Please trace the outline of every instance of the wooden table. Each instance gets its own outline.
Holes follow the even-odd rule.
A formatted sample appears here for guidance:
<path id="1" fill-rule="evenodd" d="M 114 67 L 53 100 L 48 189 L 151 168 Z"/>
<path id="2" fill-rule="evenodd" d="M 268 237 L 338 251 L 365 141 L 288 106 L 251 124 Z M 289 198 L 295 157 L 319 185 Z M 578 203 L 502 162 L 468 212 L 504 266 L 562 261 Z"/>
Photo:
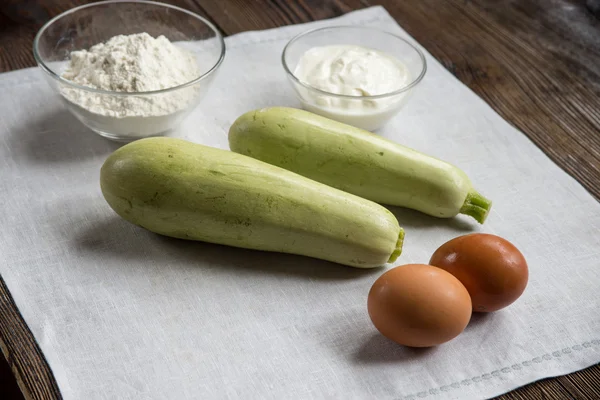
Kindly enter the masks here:
<path id="1" fill-rule="evenodd" d="M 349 11 L 377 4 L 383 5 L 400 24 L 450 71 L 492 106 L 497 112 L 523 132 L 553 160 L 586 187 L 596 198 L 600 200 L 600 23 L 581 0 L 308 0 L 301 1 L 283 0 L 256 1 L 248 0 L 173 0 L 167 1 L 208 17 L 226 36 L 248 30 L 258 30 L 338 16 Z M 0 345 L 26 397 L 36 399 L 57 399 L 61 397 L 51 371 L 4 283 L 0 277 Z M 81 0 L 2 0 L 0 7 L 0 72 L 35 66 L 31 46 L 36 31 L 51 17 L 70 8 L 91 1 Z M 600 365 L 579 372 L 535 383 L 499 397 L 499 399 L 600 399 Z M 8 393 L 10 398 L 20 398 L 18 391 L 9 389 L 14 382 L 6 365 L 0 365 L 0 393 Z"/>

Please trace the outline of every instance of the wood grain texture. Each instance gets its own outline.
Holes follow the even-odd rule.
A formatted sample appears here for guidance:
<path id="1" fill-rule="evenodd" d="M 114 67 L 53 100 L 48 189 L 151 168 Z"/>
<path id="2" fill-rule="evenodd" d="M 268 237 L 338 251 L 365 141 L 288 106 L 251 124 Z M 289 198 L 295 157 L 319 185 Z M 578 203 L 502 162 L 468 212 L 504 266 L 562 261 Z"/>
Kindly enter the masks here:
<path id="1" fill-rule="evenodd" d="M 198 0 L 190 0 L 200 5 L 213 19 L 226 35 L 230 35 L 244 31 L 268 29 L 288 25 L 335 17 L 350 11 L 368 6 L 367 2 L 362 0 L 305 0 L 301 1 L 279 0 L 252 1 L 246 0 L 232 0 L 217 2 Z"/>
<path id="2" fill-rule="evenodd" d="M 23 400 L 24 398 L 20 389 L 14 377 L 10 366 L 7 361 L 5 357 L 0 356 L 0 392 L 5 399 L 16 400 Z"/>
<path id="3" fill-rule="evenodd" d="M 426 0 L 418 2 L 406 2 L 380 1 L 408 32 L 412 35 L 455 75 L 485 100 L 503 117 L 522 131 L 555 162 L 585 186 L 596 198 L 600 199 L 600 111 L 600 23 L 587 12 L 583 4 L 567 1 L 508 0 L 495 2 L 480 0 L 467 1 L 453 0 L 443 1 Z M 444 26 L 443 30 L 422 29 L 427 20 L 430 26 Z M 559 28 L 568 22 L 581 28 Z"/>
<path id="4" fill-rule="evenodd" d="M 3 280 L 0 276 L 0 346 L 4 355 L 25 398 L 29 399 L 52 400 L 62 399 L 61 395 L 54 377 L 30 330 L 25 323 L 16 306 Z"/>
<path id="5" fill-rule="evenodd" d="M 38 31 L 48 20 L 65 11 L 75 7 L 96 2 L 95 0 L 0 0 L 0 73 L 23 68 L 32 67 L 36 65 L 33 55 L 33 41 Z M 181 7 L 194 12 L 211 20 L 210 16 L 195 2 L 191 0 L 169 0 L 163 2 Z"/>
<path id="6" fill-rule="evenodd" d="M 162 0 L 201 14 L 211 20 L 228 36 L 242 31 L 266 29 L 338 16 L 349 11 L 377 4 L 383 5 L 398 22 L 453 74 L 487 102 L 503 117 L 522 131 L 555 162 L 585 186 L 596 198 L 600 198 L 600 23 L 581 0 L 266 0 L 262 1 L 246 0 Z M 30 332 L 20 316 L 4 283 L 0 279 L 0 343 L 28 398 L 39 399 L 56 399 L 60 397 L 50 371 Z M 0 72 L 34 66 L 31 45 L 36 32 L 46 20 L 69 8 L 91 2 L 84 0 L 1 0 L 0 5 Z M 497 398 L 502 400 L 533 399 L 600 399 L 600 365 L 576 373 L 531 384 Z"/>

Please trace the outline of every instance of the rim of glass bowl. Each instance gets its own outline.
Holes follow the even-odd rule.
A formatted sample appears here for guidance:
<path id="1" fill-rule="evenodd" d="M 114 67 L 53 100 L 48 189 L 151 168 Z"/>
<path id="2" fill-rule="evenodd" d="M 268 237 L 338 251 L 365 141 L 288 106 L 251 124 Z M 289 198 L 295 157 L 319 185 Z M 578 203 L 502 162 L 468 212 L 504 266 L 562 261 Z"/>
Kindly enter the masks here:
<path id="1" fill-rule="evenodd" d="M 282 53 L 281 60 L 284 69 L 289 76 L 297 83 L 308 89 L 324 95 L 340 98 L 351 99 L 372 100 L 381 99 L 394 96 L 407 91 L 416 86 L 423 78 L 427 70 L 427 64 L 423 52 L 406 40 L 399 36 L 384 30 L 369 27 L 350 25 L 338 25 L 313 29 L 303 32 L 293 37 L 285 46 Z M 286 61 L 286 55 L 288 48 L 298 40 L 310 34 L 321 31 L 330 30 L 341 29 L 352 29 L 376 31 L 388 35 L 405 43 L 417 53 L 422 63 L 422 69 L 419 75 L 408 84 L 395 91 L 376 95 L 365 96 L 341 94 L 330 92 L 317 88 L 299 79 L 291 70 Z"/>
<path id="2" fill-rule="evenodd" d="M 195 84 L 201 81 L 213 73 L 220 65 L 223 61 L 226 53 L 226 47 L 223 37 L 216 27 L 211 22 L 199 15 L 185 9 L 172 5 L 159 2 L 142 0 L 108 0 L 75 7 L 64 12 L 53 18 L 40 28 L 34 40 L 33 49 L 34 57 L 41 69 L 53 78 L 70 87 L 95 93 L 116 96 L 135 96 L 160 94 L 175 91 Z M 67 15 L 74 13 L 83 9 L 111 3 L 135 3 L 159 6 L 176 10 L 187 14 L 199 20 L 208 26 L 214 32 L 220 43 L 221 51 L 218 60 L 209 70 L 198 77 L 188 82 L 169 88 L 151 91 L 133 92 L 122 92 L 105 90 L 93 88 L 77 84 L 62 77 L 51 69 L 46 64 L 41 58 L 38 51 L 39 42 L 42 35 L 53 23 Z"/>

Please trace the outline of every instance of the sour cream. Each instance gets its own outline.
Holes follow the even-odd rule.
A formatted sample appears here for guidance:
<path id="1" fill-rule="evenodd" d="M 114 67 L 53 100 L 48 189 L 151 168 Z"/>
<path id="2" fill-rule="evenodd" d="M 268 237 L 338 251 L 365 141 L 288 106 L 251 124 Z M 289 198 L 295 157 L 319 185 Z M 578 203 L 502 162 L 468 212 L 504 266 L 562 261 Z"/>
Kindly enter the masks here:
<path id="1" fill-rule="evenodd" d="M 301 88 L 300 96 L 305 108 L 324 116 L 368 130 L 375 130 L 393 116 L 404 103 L 407 92 L 379 99 L 367 99 L 363 97 L 389 94 L 406 87 L 412 81 L 408 68 L 396 58 L 377 50 L 353 45 L 336 45 L 311 48 L 302 55 L 294 71 L 295 76 L 306 85 L 328 93 L 357 97 L 355 98 L 339 97 Z"/>

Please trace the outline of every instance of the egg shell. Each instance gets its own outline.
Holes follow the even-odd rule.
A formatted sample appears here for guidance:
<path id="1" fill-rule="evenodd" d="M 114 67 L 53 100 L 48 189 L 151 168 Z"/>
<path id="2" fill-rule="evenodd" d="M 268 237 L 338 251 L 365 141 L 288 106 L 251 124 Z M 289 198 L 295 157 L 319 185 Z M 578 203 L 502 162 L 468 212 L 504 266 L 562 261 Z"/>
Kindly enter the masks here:
<path id="1" fill-rule="evenodd" d="M 522 253 L 511 243 L 505 239 L 495 235 L 482 233 L 475 233 L 457 237 L 445 243 L 436 250 L 430 260 L 429 264 L 444 269 L 461 281 L 468 291 L 472 299 L 473 311 L 480 312 L 490 312 L 497 311 L 510 305 L 520 297 L 527 286 L 529 274 L 526 260 Z"/>
<path id="2" fill-rule="evenodd" d="M 368 313 L 373 323 L 380 333 L 399 344 L 412 347 L 429 347 L 444 343 L 458 336 L 466 328 L 472 313 L 472 304 L 467 290 L 458 279 L 444 270 L 426 264 L 409 264 L 390 269 L 375 281 L 368 295 Z"/>

